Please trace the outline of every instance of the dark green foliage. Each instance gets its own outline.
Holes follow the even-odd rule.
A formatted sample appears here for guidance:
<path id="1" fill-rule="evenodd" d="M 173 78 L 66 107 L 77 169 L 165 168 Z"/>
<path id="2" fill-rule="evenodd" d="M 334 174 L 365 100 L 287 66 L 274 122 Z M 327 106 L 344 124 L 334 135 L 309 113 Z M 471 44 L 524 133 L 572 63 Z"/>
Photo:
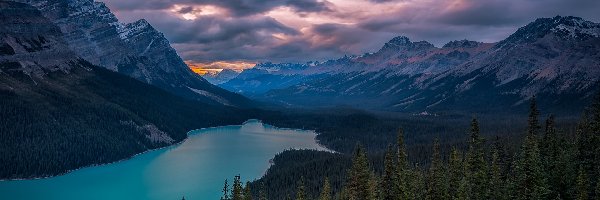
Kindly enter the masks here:
<path id="1" fill-rule="evenodd" d="M 247 182 L 244 186 L 241 182 L 241 177 L 238 175 L 234 177 L 234 179 L 233 184 L 230 189 L 227 179 L 226 178 L 222 192 L 223 194 L 220 199 L 223 200 L 252 200 L 253 196 L 252 192 L 250 188 L 250 182 Z M 264 188 L 262 185 L 260 191 L 259 195 L 259 199 L 263 200 L 266 199 L 266 195 L 264 193 Z"/>
<path id="2" fill-rule="evenodd" d="M 532 100 L 527 129 L 524 133 L 521 141 L 497 137 L 488 147 L 480 133 L 478 120 L 472 120 L 470 135 L 467 144 L 468 148 L 464 160 L 460 148 L 452 148 L 446 158 L 441 143 L 435 141 L 426 166 L 409 160 L 404 143 L 403 131 L 399 132 L 397 140 L 397 150 L 394 154 L 390 147 L 384 154 L 376 153 L 367 154 L 365 149 L 359 147 L 353 154 L 352 163 L 345 164 L 351 168 L 339 184 L 345 185 L 343 190 L 333 190 L 332 195 L 333 199 L 395 199 L 391 196 L 398 194 L 397 199 L 496 199 L 500 200 L 513 199 L 594 199 L 598 189 L 596 171 L 588 172 L 587 167 L 593 166 L 598 152 L 592 151 L 600 143 L 591 143 L 596 137 L 593 131 L 593 114 L 586 115 L 578 126 L 576 136 L 559 131 L 555 126 L 554 116 L 548 117 L 542 136 L 539 132 L 539 112 L 534 100 Z M 344 167 L 336 162 L 314 166 L 321 171 L 332 167 L 340 169 Z M 321 156 L 346 156 L 346 162 L 350 160 L 347 154 L 335 154 L 322 152 Z M 522 147 L 513 152 L 509 147 L 512 142 Z M 287 167 L 281 167 L 277 163 L 273 166 L 282 172 Z M 393 178 L 397 179 L 395 187 L 390 187 L 389 182 L 393 182 Z M 285 178 L 299 180 L 300 174 Z M 308 161 L 319 159 L 318 157 L 302 158 Z M 301 166 L 302 161 L 290 159 Z M 389 174 L 396 169 L 396 177 Z M 312 171 L 295 168 L 300 172 Z M 322 181 L 314 185 L 323 186 Z M 277 173 L 284 177 L 286 173 Z M 313 187 L 308 183 L 307 188 Z"/>
<path id="3" fill-rule="evenodd" d="M 384 167 L 384 171 L 382 177 L 381 190 L 382 194 L 381 199 L 384 200 L 395 200 L 399 198 L 398 180 L 397 178 L 398 172 L 395 160 L 396 155 L 390 146 L 385 154 Z"/>
<path id="4" fill-rule="evenodd" d="M 599 197 L 600 197 L 600 184 L 598 184 L 600 181 L 600 177 L 596 177 L 596 189 L 595 194 L 596 192 L 596 198 Z"/>
<path id="5" fill-rule="evenodd" d="M 549 192 L 546 184 L 545 175 L 542 167 L 542 163 L 538 146 L 537 137 L 537 133 L 539 128 L 538 119 L 539 113 L 535 102 L 535 98 L 531 99 L 530 113 L 528 123 L 528 128 L 524 143 L 523 144 L 521 150 L 515 163 L 513 175 L 513 198 L 518 199 L 546 199 Z"/>
<path id="6" fill-rule="evenodd" d="M 448 199 L 449 197 L 448 193 L 448 189 L 446 173 L 442 160 L 440 150 L 440 146 L 439 142 L 436 138 L 434 142 L 433 153 L 431 158 L 432 160 L 429 169 L 428 179 L 427 184 L 428 185 L 427 190 L 427 194 L 426 199 L 436 200 L 437 199 Z"/>
<path id="7" fill-rule="evenodd" d="M 501 172 L 502 167 L 500 163 L 500 157 L 496 146 L 492 152 L 492 159 L 489 170 L 489 180 L 487 196 L 488 199 L 505 200 L 510 199 L 506 186 L 506 182 L 503 178 Z"/>
<path id="8" fill-rule="evenodd" d="M 246 182 L 245 186 L 244 187 L 243 199 L 246 200 L 252 200 L 253 198 L 252 192 L 250 188 L 250 182 Z"/>
<path id="9" fill-rule="evenodd" d="M 448 182 L 449 188 L 448 186 L 449 199 L 460 199 L 460 192 L 462 181 L 466 180 L 464 176 L 464 168 L 462 155 L 457 148 L 453 148 L 450 154 L 448 165 Z"/>
<path id="10" fill-rule="evenodd" d="M 426 199 L 427 190 L 426 181 L 423 170 L 417 165 L 410 171 L 409 178 L 409 184 L 408 182 L 409 190 L 408 194 L 409 198 L 407 199 Z"/>
<path id="11" fill-rule="evenodd" d="M 465 175 L 467 183 L 467 192 L 470 199 L 487 199 L 488 181 L 488 174 L 487 167 L 488 165 L 485 159 L 484 139 L 480 135 L 479 125 L 477 120 L 473 118 L 471 125 L 471 131 L 469 139 L 469 146 L 466 157 L 465 168 Z"/>
<path id="12" fill-rule="evenodd" d="M 600 157 L 598 154 L 600 151 L 600 94 L 599 94 L 592 105 L 584 114 L 581 121 L 578 125 L 576 138 L 577 158 L 577 165 L 584 170 L 586 175 L 593 178 L 590 181 L 590 185 L 597 188 L 600 183 L 597 182 L 597 178 L 592 177 L 600 177 Z M 600 195 L 596 194 L 590 188 L 589 194 L 594 194 L 589 197 L 599 199 Z"/>
<path id="13" fill-rule="evenodd" d="M 306 200 L 308 199 L 306 193 L 304 183 L 304 178 L 302 177 L 298 183 L 298 187 L 296 191 L 296 196 L 295 200 Z"/>
<path id="14" fill-rule="evenodd" d="M 241 183 L 241 177 L 238 175 L 234 177 L 234 181 L 232 187 L 232 192 L 231 196 L 232 200 L 243 200 L 243 187 Z"/>
<path id="15" fill-rule="evenodd" d="M 261 184 L 259 192 L 259 200 L 268 200 L 264 184 Z M 290 199 L 292 198 L 289 198 L 289 194 L 288 197 L 287 195 L 288 199 Z"/>
<path id="16" fill-rule="evenodd" d="M 348 178 L 344 190 L 347 191 L 348 199 L 353 200 L 364 200 L 371 199 L 374 195 L 372 194 L 376 191 L 372 191 L 370 186 L 371 176 L 371 169 L 369 168 L 368 159 L 365 150 L 358 144 L 355 151 L 353 155 L 352 164 L 348 172 Z"/>
<path id="17" fill-rule="evenodd" d="M 585 200 L 589 199 L 590 195 L 589 196 L 590 182 L 585 170 L 582 168 L 580 168 L 578 173 L 576 189 L 577 193 L 577 200 Z"/>
<path id="18" fill-rule="evenodd" d="M 318 200 L 332 200 L 332 196 L 331 185 L 329 181 L 329 178 L 325 178 L 322 188 L 323 188 Z"/>
<path id="19" fill-rule="evenodd" d="M 127 158 L 140 152 L 165 146 L 181 141 L 185 138 L 188 131 L 198 128 L 231 124 L 239 124 L 249 118 L 244 111 L 222 106 L 213 106 L 183 99 L 133 79 L 81 61 L 69 74 L 62 72 L 52 72 L 43 78 L 30 77 L 22 74 L 9 75 L 0 73 L 0 161 L 0 179 L 25 178 L 56 175 L 74 169 L 95 164 L 112 162 Z M 154 126 L 168 135 L 174 141 L 152 141 L 146 137 L 147 131 L 139 128 L 147 125 Z"/>
<path id="20" fill-rule="evenodd" d="M 273 160 L 273 164 L 262 178 L 256 181 L 251 183 L 251 188 L 256 196 L 258 196 L 261 185 L 265 185 L 265 193 L 269 199 L 278 200 L 285 199 L 288 194 L 295 194 L 297 187 L 298 180 L 304 177 L 305 190 L 308 197 L 316 197 L 320 195 L 322 191 L 323 179 L 328 178 L 330 183 L 332 196 L 340 192 L 343 184 L 346 180 L 346 175 L 351 164 L 352 159 L 351 155 L 340 154 L 311 150 L 288 150 L 276 155 Z"/>
<path id="21" fill-rule="evenodd" d="M 228 200 L 230 199 L 229 192 L 229 187 L 227 179 L 226 179 L 224 183 L 224 186 L 222 190 L 222 194 L 223 194 L 221 198 L 219 199 L 224 200 Z"/>
<path id="22" fill-rule="evenodd" d="M 573 193 L 576 176 L 576 166 L 573 159 L 574 157 L 573 145 L 566 140 L 565 136 L 559 135 L 559 134 L 555 127 L 555 121 L 554 116 L 551 115 L 546 121 L 544 135 L 541 139 L 540 144 L 540 154 L 543 164 L 543 169 L 546 175 L 549 193 L 548 194 L 548 198 L 555 198 L 572 199 L 574 198 Z"/>
<path id="23" fill-rule="evenodd" d="M 348 154 L 352 153 L 357 142 L 363 144 L 370 154 L 375 153 L 383 155 L 389 144 L 397 139 L 398 131 L 398 126 L 402 127 L 409 134 L 405 134 L 406 152 L 411 155 L 411 162 L 428 163 L 431 152 L 431 139 L 437 137 L 444 142 L 442 149 L 444 151 L 453 145 L 461 144 L 466 138 L 461 134 L 468 125 L 464 120 L 458 120 L 456 116 L 432 117 L 419 117 L 413 116 L 391 117 L 382 117 L 359 111 L 345 110 L 336 110 L 332 111 L 326 110 L 321 110 L 317 112 L 306 112 L 292 111 L 284 112 L 280 115 L 271 115 L 258 117 L 266 123 L 279 127 L 284 127 L 306 129 L 314 130 L 320 134 L 317 137 L 320 143 L 337 152 Z"/>

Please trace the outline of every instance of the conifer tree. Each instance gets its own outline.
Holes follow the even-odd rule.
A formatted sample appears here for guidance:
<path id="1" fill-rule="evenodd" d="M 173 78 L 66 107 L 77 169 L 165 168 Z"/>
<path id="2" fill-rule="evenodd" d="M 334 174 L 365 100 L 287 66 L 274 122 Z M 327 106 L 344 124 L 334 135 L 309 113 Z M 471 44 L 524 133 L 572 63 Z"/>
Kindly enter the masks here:
<path id="1" fill-rule="evenodd" d="M 244 189 L 243 197 L 245 197 L 242 199 L 247 200 L 251 200 L 253 199 L 252 194 L 250 187 L 250 182 L 246 182 Z"/>
<path id="2" fill-rule="evenodd" d="M 456 147 L 452 148 L 448 163 L 448 176 L 449 174 L 448 180 L 449 184 L 448 191 L 450 198 L 451 199 L 459 199 L 459 192 L 460 186 L 464 176 L 464 170 L 462 156 L 460 152 Z"/>
<path id="3" fill-rule="evenodd" d="M 550 115 L 546 121 L 544 135 L 540 142 L 540 153 L 543 165 L 543 170 L 546 174 L 548 189 L 548 198 L 559 198 L 567 199 L 572 198 L 571 191 L 575 181 L 577 172 L 573 169 L 577 169 L 577 167 L 573 165 L 573 160 L 572 162 L 573 154 L 572 145 L 563 137 L 561 137 L 555 127 L 555 120 L 553 115 Z"/>
<path id="4" fill-rule="evenodd" d="M 501 179 L 508 183 L 508 176 L 511 172 L 510 173 L 512 161 L 511 159 L 515 158 L 509 153 L 509 151 L 506 146 L 506 141 L 498 136 L 496 136 L 494 140 L 492 145 L 492 149 L 496 152 L 498 156 L 498 160 L 497 165 L 499 166 Z"/>
<path id="5" fill-rule="evenodd" d="M 323 184 L 322 191 L 319 197 L 319 200 L 332 200 L 331 193 L 332 193 L 331 188 L 331 186 L 328 178 L 326 177 Z"/>
<path id="6" fill-rule="evenodd" d="M 576 189 L 576 182 L 578 174 L 578 170 L 577 163 L 575 159 L 576 155 L 576 151 L 575 145 L 571 142 L 567 142 L 565 138 L 563 137 L 560 142 L 561 150 L 555 163 L 555 169 L 552 171 L 548 171 L 545 173 L 550 173 L 548 177 L 549 177 L 552 182 L 553 186 L 551 187 L 554 191 L 552 198 L 558 196 L 563 199 L 575 199 L 576 197 L 575 193 Z"/>
<path id="7" fill-rule="evenodd" d="M 593 177 L 596 177 L 595 167 L 600 163 L 596 163 L 599 156 L 597 156 L 597 152 L 599 152 L 598 145 L 598 141 L 595 141 L 596 135 L 598 135 L 594 133 L 594 114 L 590 114 L 588 110 L 583 116 L 577 127 L 576 134 L 576 142 L 577 154 L 576 158 L 578 166 L 578 168 L 584 170 L 585 174 L 589 174 Z M 577 175 L 580 175 L 579 171 Z"/>
<path id="8" fill-rule="evenodd" d="M 362 200 L 369 199 L 372 195 L 372 191 L 370 191 L 370 183 L 371 175 L 366 154 L 360 145 L 357 145 L 352 162 L 352 165 L 348 173 L 348 179 L 346 182 L 346 190 L 349 200 Z"/>
<path id="9" fill-rule="evenodd" d="M 433 145 L 433 154 L 431 158 L 431 161 L 428 178 L 427 199 L 433 199 L 431 200 L 440 199 L 448 199 L 447 185 L 447 181 L 445 175 L 445 170 L 441 159 L 440 146 L 438 139 L 435 139 Z"/>
<path id="10" fill-rule="evenodd" d="M 545 199 L 547 196 L 547 187 L 542 166 L 538 144 L 536 137 L 539 128 L 538 119 L 539 114 L 534 97 L 531 101 L 530 108 L 530 114 L 528 120 L 528 128 L 525 140 L 520 150 L 520 154 L 514 166 L 513 185 L 514 199 L 526 199 L 530 200 L 539 199 Z"/>
<path id="11" fill-rule="evenodd" d="M 581 167 L 578 174 L 577 183 L 577 200 L 588 200 L 589 198 L 589 189 L 590 185 L 588 177 L 584 169 L 582 168 Z"/>
<path id="12" fill-rule="evenodd" d="M 368 184 L 369 188 L 368 200 L 379 200 L 381 196 L 381 190 L 379 186 L 380 185 L 380 181 L 373 171 L 371 171 L 371 173 Z"/>
<path id="13" fill-rule="evenodd" d="M 465 177 L 463 177 L 460 181 L 458 188 L 456 197 L 452 199 L 457 200 L 465 200 L 469 198 L 468 189 L 468 185 L 467 178 Z"/>
<path id="14" fill-rule="evenodd" d="M 296 194 L 296 200 L 307 200 L 307 198 L 304 183 L 304 178 L 302 177 L 298 183 L 298 186 Z"/>
<path id="15" fill-rule="evenodd" d="M 385 154 L 384 165 L 384 171 L 382 177 L 381 189 L 382 195 L 381 200 L 395 200 L 399 199 L 398 191 L 397 187 L 398 185 L 396 163 L 394 160 L 396 155 L 393 151 L 391 146 L 388 146 L 388 149 Z"/>
<path id="16" fill-rule="evenodd" d="M 596 199 L 600 199 L 600 177 L 597 177 L 596 182 L 595 195 Z"/>
<path id="17" fill-rule="evenodd" d="M 222 190 L 223 196 L 222 194 L 221 200 L 230 200 L 229 195 L 229 188 L 227 179 L 225 179 L 225 180 L 224 186 Z"/>
<path id="18" fill-rule="evenodd" d="M 414 169 L 410 171 L 409 178 L 410 182 L 408 185 L 410 186 L 408 194 L 411 197 L 407 199 L 425 199 L 426 197 L 427 189 L 423 172 L 419 166 L 419 164 L 415 165 Z"/>
<path id="19" fill-rule="evenodd" d="M 396 177 L 397 179 L 395 188 L 397 189 L 396 193 L 399 199 L 403 200 L 408 199 L 412 199 L 414 195 L 412 194 L 411 190 L 410 181 L 411 171 L 409 167 L 408 160 L 408 156 L 406 150 L 404 139 L 404 133 L 403 129 L 399 129 L 397 139 L 398 150 L 397 151 L 397 173 Z"/>
<path id="20" fill-rule="evenodd" d="M 489 181 L 489 186 L 488 199 L 505 200 L 511 199 L 509 198 L 511 197 L 507 196 L 507 191 L 505 186 L 505 182 L 502 178 L 501 173 L 501 167 L 499 163 L 500 161 L 498 150 L 494 149 L 492 153 L 492 160 L 490 170 Z"/>
<path id="21" fill-rule="evenodd" d="M 268 200 L 265 188 L 264 182 L 262 183 L 261 184 L 259 192 L 259 200 Z"/>
<path id="22" fill-rule="evenodd" d="M 232 188 L 232 194 L 231 196 L 232 200 L 243 200 L 243 188 L 241 183 L 241 179 L 240 175 L 238 175 L 234 177 L 234 182 Z"/>
<path id="23" fill-rule="evenodd" d="M 467 179 L 467 192 L 469 199 L 478 200 L 482 199 L 486 199 L 486 193 L 488 189 L 487 164 L 485 159 L 484 144 L 484 139 L 480 136 L 479 124 L 477 119 L 473 119 L 471 123 L 471 131 L 469 139 L 469 145 L 466 157 L 465 166 L 465 175 Z"/>
<path id="24" fill-rule="evenodd" d="M 593 167 L 587 173 L 592 177 L 600 177 L 600 157 L 598 152 L 600 152 L 600 137 L 600 93 L 598 93 L 595 98 L 594 102 L 592 103 L 591 110 L 592 115 L 591 124 L 591 129 L 592 133 L 588 135 L 590 135 L 593 144 L 596 144 L 592 147 L 589 147 L 591 151 L 595 152 L 595 155 L 591 161 Z M 592 179 L 591 182 L 592 185 L 596 185 L 600 184 L 600 182 L 597 182 L 597 179 Z M 597 195 L 593 198 L 600 199 L 600 195 Z"/>
<path id="25" fill-rule="evenodd" d="M 553 115 L 550 115 L 546 121 L 545 122 L 545 128 L 544 135 L 540 143 L 540 149 L 541 155 L 545 158 L 554 158 L 557 156 L 555 155 L 558 151 L 557 149 L 558 147 L 556 145 L 558 141 L 557 140 L 556 130 L 554 126 L 555 121 Z"/>

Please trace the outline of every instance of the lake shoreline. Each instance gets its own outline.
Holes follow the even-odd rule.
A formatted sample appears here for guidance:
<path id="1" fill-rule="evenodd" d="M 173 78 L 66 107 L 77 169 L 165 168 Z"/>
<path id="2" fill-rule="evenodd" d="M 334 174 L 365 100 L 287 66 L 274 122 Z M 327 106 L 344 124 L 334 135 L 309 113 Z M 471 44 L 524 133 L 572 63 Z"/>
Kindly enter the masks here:
<path id="1" fill-rule="evenodd" d="M 247 123 L 254 121 L 265 124 L 261 120 L 257 119 L 248 119 L 240 125 L 228 125 L 209 127 L 195 129 L 191 130 L 186 133 L 186 137 L 182 140 L 176 143 L 157 148 L 152 149 L 148 149 L 144 151 L 137 153 L 126 158 L 111 162 L 94 164 L 65 171 L 66 172 L 54 175 L 37 177 L 29 178 L 2 179 L 0 179 L 0 182 L 22 181 L 35 180 L 42 180 L 61 176 L 66 175 L 70 173 L 84 169 L 103 166 L 127 161 L 135 158 L 143 154 L 144 154 L 169 148 L 174 148 L 180 145 L 189 139 L 191 135 L 195 135 L 189 133 L 201 131 L 208 129 L 222 128 L 236 126 L 242 126 Z M 309 130 L 289 128 L 281 128 L 273 126 L 274 125 L 264 124 L 271 127 L 283 130 L 306 131 L 311 131 L 317 134 L 315 130 Z M 315 138 L 315 142 L 321 147 L 333 153 L 337 153 L 331 150 L 323 145 Z"/>

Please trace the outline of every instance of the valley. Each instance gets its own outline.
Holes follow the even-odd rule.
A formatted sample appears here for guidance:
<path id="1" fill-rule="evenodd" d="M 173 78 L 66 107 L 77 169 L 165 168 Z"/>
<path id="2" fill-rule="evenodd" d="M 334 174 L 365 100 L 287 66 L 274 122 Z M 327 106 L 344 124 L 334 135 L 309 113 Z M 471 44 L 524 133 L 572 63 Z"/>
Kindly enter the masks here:
<path id="1" fill-rule="evenodd" d="M 0 181 L 0 198 L 5 199 L 15 198 L 25 200 L 42 199 L 80 199 L 83 195 L 88 199 L 113 199 L 128 198 L 135 199 L 139 198 L 150 199 L 177 199 L 183 196 L 196 199 L 219 199 L 219 187 L 230 172 L 245 174 L 247 180 L 258 178 L 263 174 L 269 166 L 269 161 L 276 153 L 290 148 L 324 150 L 314 141 L 315 133 L 308 131 L 279 129 L 256 120 L 246 121 L 243 125 L 218 127 L 189 131 L 189 137 L 180 144 L 144 153 L 136 156 L 129 160 L 77 170 L 61 176 L 34 180 L 8 181 Z M 229 159 L 220 159 L 225 156 Z"/>
<path id="2" fill-rule="evenodd" d="M 549 1 L 544 12 L 533 6 L 507 0 L 507 7 L 467 1 L 434 2 L 357 0 L 353 1 L 318 0 L 294 1 L 174 1 L 109 0 L 0 0 L 0 199 L 135 199 L 308 200 L 487 199 L 597 199 L 600 195 L 600 25 L 598 12 L 587 12 L 600 5 L 588 2 L 580 2 L 558 6 Z M 522 9 L 465 18 L 483 10 L 501 9 Z"/>

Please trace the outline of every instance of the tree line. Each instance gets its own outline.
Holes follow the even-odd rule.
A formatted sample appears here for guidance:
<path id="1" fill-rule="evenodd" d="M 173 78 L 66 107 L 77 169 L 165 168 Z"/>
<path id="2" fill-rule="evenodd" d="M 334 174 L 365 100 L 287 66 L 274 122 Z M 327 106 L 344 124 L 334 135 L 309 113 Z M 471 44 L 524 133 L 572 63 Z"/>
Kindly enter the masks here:
<path id="1" fill-rule="evenodd" d="M 441 149 L 439 140 L 434 139 L 429 162 L 426 166 L 409 160 L 403 131 L 399 129 L 396 145 L 389 145 L 385 153 L 382 163 L 373 163 L 373 159 L 369 159 L 368 152 L 361 145 L 357 145 L 352 155 L 350 167 L 345 174 L 343 183 L 340 190 L 334 190 L 329 179 L 325 177 L 319 187 L 320 192 L 316 194 L 308 193 L 304 178 L 297 179 L 296 190 L 287 194 L 271 195 L 266 194 L 265 181 L 259 185 L 247 183 L 243 190 L 234 183 L 233 191 L 249 191 L 248 193 L 233 192 L 229 195 L 225 189 L 223 199 L 256 199 L 265 200 L 269 196 L 278 196 L 273 199 L 292 199 L 303 200 L 308 199 L 331 200 L 335 199 L 362 200 L 378 199 L 387 200 L 412 199 L 572 199 L 584 200 L 600 198 L 600 96 L 593 105 L 583 114 L 574 134 L 568 134 L 557 129 L 554 115 L 550 115 L 540 124 L 540 113 L 536 104 L 535 98 L 531 99 L 526 131 L 521 140 L 520 147 L 514 151 L 508 150 L 507 145 L 496 139 L 489 143 L 481 134 L 479 121 L 475 118 L 470 121 L 470 130 L 465 149 L 454 147 L 445 155 Z M 377 169 L 376 165 L 381 165 L 383 169 Z M 259 191 L 258 195 L 250 191 Z"/>

